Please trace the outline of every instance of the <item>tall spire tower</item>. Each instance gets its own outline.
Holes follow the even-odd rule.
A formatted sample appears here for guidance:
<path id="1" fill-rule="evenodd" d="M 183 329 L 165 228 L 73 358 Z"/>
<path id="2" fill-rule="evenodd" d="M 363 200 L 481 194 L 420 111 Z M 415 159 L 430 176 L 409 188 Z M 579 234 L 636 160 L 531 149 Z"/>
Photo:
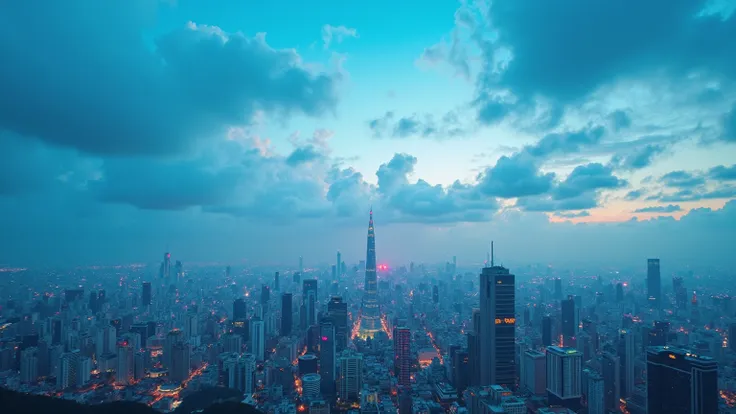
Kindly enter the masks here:
<path id="1" fill-rule="evenodd" d="M 376 333 L 381 330 L 380 316 L 377 291 L 376 261 L 375 242 L 374 224 L 371 207 L 370 213 L 367 237 L 367 249 L 365 279 L 365 286 L 361 312 L 360 337 L 365 338 L 373 338 Z"/>

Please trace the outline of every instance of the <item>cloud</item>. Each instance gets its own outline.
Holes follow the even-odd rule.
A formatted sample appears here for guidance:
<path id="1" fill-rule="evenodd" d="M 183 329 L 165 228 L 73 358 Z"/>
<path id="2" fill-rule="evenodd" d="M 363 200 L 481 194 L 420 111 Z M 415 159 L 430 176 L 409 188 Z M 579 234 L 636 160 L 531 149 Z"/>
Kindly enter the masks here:
<path id="1" fill-rule="evenodd" d="M 714 180 L 721 181 L 729 181 L 736 180 L 736 163 L 730 167 L 728 167 L 721 165 L 711 168 L 708 172 L 708 177 Z"/>
<path id="2" fill-rule="evenodd" d="M 613 157 L 610 164 L 616 169 L 633 171 L 642 169 L 651 166 L 655 157 L 663 153 L 666 149 L 664 145 L 656 144 L 650 144 L 640 147 L 636 147 L 623 154 L 618 154 Z"/>
<path id="3" fill-rule="evenodd" d="M 578 166 L 567 176 L 565 180 L 558 185 L 553 192 L 554 198 L 560 200 L 578 197 L 589 192 L 605 189 L 609 190 L 622 188 L 628 185 L 627 181 L 613 175 L 612 169 L 599 163 L 589 163 L 589 164 Z"/>
<path id="4" fill-rule="evenodd" d="M 736 142 L 736 104 L 734 104 L 730 111 L 723 116 L 722 122 L 723 132 L 721 137 L 723 141 L 730 142 Z"/>
<path id="5" fill-rule="evenodd" d="M 677 170 L 664 174 L 658 181 L 668 187 L 683 188 L 697 187 L 705 184 L 705 179 L 701 176 L 682 170 Z"/>
<path id="6" fill-rule="evenodd" d="M 670 204 L 665 206 L 653 206 L 641 208 L 634 210 L 634 213 L 671 213 L 683 211 L 679 205 Z"/>
<path id="7" fill-rule="evenodd" d="M 624 198 L 627 201 L 634 201 L 641 198 L 642 196 L 646 194 L 646 191 L 642 189 L 637 189 L 639 190 L 632 190 L 627 193 Z"/>
<path id="8" fill-rule="evenodd" d="M 319 116 L 333 110 L 337 101 L 337 87 L 341 74 L 314 73 L 303 65 L 300 56 L 292 49 L 274 49 L 266 43 L 265 34 L 251 38 L 239 33 L 227 33 L 216 27 L 190 23 L 185 27 L 160 35 L 151 43 L 145 41 L 149 22 L 155 11 L 141 5 L 146 2 L 121 2 L 101 9 L 92 1 L 81 1 L 79 9 L 70 9 L 67 5 L 31 2 L 3 5 L 0 15 L 0 38 L 17 40 L 0 43 L 0 53 L 4 63 L 0 68 L 0 127 L 54 144 L 75 148 L 91 154 L 114 155 L 170 155 L 188 152 L 200 142 L 221 134 L 228 125 L 246 125 L 259 110 L 284 119 L 291 114 Z M 34 3 L 42 13 L 25 13 Z"/>
<path id="9" fill-rule="evenodd" d="M 575 212 L 556 212 L 554 215 L 558 217 L 569 219 L 586 217 L 590 216 L 590 212 L 583 210 L 585 211 Z"/>
<path id="10" fill-rule="evenodd" d="M 565 155 L 578 152 L 585 147 L 592 147 L 598 145 L 604 136 L 606 131 L 604 127 L 589 125 L 582 129 L 560 133 L 551 133 L 546 135 L 535 144 L 526 149 L 527 152 L 536 157 L 548 157 L 552 155 Z"/>
<path id="11" fill-rule="evenodd" d="M 327 24 L 322 27 L 322 35 L 323 45 L 324 49 L 328 49 L 331 45 L 333 41 L 336 43 L 341 43 L 344 39 L 349 38 L 357 38 L 358 36 L 357 30 L 353 28 L 349 28 L 342 25 L 338 26 L 334 26 Z"/>
<path id="12" fill-rule="evenodd" d="M 424 115 L 413 114 L 409 116 L 397 117 L 393 111 L 388 111 L 382 116 L 372 119 L 368 121 L 368 127 L 372 132 L 374 138 L 379 138 L 386 137 L 400 139 L 417 136 L 425 138 L 442 139 L 450 138 L 463 135 L 467 132 L 461 127 L 461 123 L 457 112 L 453 111 L 447 112 L 441 119 L 437 120 L 430 114 L 422 114 Z"/>
<path id="13" fill-rule="evenodd" d="M 591 2 L 571 0 L 540 5 L 534 0 L 519 1 L 465 2 L 457 11 L 473 17 L 471 22 L 456 23 L 452 35 L 463 40 L 453 57 L 445 53 L 445 59 L 453 66 L 471 65 L 475 59 L 479 59 L 476 96 L 479 118 L 487 123 L 496 122 L 513 113 L 532 113 L 542 100 L 559 112 L 585 102 L 602 89 L 633 79 L 652 78 L 686 81 L 693 73 L 712 80 L 734 81 L 736 72 L 736 45 L 722 40 L 736 37 L 736 17 L 732 14 L 712 11 L 707 0 L 650 1 L 643 8 L 639 3 Z M 503 105 L 489 98 L 501 94 L 511 96 L 513 105 Z M 624 123 L 613 130 L 622 130 Z M 458 63 L 457 56 L 465 57 Z"/>
<path id="14" fill-rule="evenodd" d="M 712 199 L 728 199 L 736 197 L 736 186 L 729 182 L 736 180 L 735 166 L 728 167 L 721 165 L 712 168 L 707 171 L 690 171 L 678 170 L 667 173 L 658 178 L 657 182 L 664 186 L 664 190 L 675 189 L 675 191 L 665 191 L 649 196 L 647 200 L 658 200 L 662 202 L 688 202 Z"/>
<path id="15" fill-rule="evenodd" d="M 631 118 L 627 112 L 622 110 L 617 110 L 609 115 L 611 121 L 613 130 L 617 132 L 621 131 L 630 127 L 632 124 Z"/>
<path id="16" fill-rule="evenodd" d="M 286 159 L 286 163 L 291 166 L 295 166 L 307 163 L 321 159 L 324 155 L 313 145 L 308 145 L 296 148 Z"/>
<path id="17" fill-rule="evenodd" d="M 502 156 L 495 165 L 484 170 L 478 177 L 480 191 L 487 195 L 503 198 L 511 198 L 540 195 L 549 191 L 552 187 L 555 177 L 555 173 L 542 173 L 535 159 L 524 153 L 518 153 L 511 156 Z"/>

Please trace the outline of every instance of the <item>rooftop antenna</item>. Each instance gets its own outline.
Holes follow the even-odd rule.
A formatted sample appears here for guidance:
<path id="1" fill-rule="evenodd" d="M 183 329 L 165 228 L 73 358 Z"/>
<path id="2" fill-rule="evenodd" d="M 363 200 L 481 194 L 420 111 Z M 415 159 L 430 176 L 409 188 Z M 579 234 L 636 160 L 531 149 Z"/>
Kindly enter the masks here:
<path id="1" fill-rule="evenodd" d="M 495 242 L 491 241 L 491 267 L 494 267 L 494 243 Z"/>

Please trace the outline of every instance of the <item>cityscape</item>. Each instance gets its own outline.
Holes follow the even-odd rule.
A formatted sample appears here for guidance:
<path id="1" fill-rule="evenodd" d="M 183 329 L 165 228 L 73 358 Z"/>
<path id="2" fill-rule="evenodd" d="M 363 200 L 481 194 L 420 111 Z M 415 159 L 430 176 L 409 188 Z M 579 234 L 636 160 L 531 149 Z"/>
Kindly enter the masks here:
<path id="1" fill-rule="evenodd" d="M 124 400 L 140 402 L 166 413 L 175 410 L 187 396 L 205 388 L 222 387 L 234 390 L 244 403 L 266 413 L 486 413 L 726 413 L 736 409 L 735 343 L 728 338 L 736 338 L 736 300 L 721 288 L 724 282 L 688 270 L 674 271 L 670 283 L 663 277 L 658 258 L 645 259 L 640 272 L 566 270 L 531 266 L 515 272 L 495 262 L 493 241 L 479 274 L 463 269 L 454 256 L 442 266 L 381 264 L 376 257 L 380 250 L 372 209 L 369 214 L 365 259 L 346 264 L 339 251 L 330 269 L 305 267 L 301 256 L 292 268 L 270 271 L 231 267 L 188 269 L 167 251 L 157 270 L 142 265 L 76 269 L 72 274 L 56 273 L 29 280 L 27 269 L 4 269 L 0 359 L 3 386 L 12 390 L 75 400 L 87 404 Z"/>
<path id="2" fill-rule="evenodd" d="M 736 0 L 314 0 L 0 0 L 0 414 L 736 414 Z"/>

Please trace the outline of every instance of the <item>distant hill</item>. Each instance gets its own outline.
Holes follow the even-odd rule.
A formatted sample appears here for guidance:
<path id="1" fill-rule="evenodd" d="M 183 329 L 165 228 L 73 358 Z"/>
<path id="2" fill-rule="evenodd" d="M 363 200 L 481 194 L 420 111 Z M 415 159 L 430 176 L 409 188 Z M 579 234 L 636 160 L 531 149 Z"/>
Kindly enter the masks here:
<path id="1" fill-rule="evenodd" d="M 21 393 L 0 388 L 0 413 L 5 414 L 159 414 L 161 413 L 144 404 L 124 401 L 93 405 L 85 405 L 72 401 L 43 396 Z M 204 409 L 201 414 L 262 414 L 257 410 L 250 406 L 236 402 L 220 402 L 205 408 L 198 407 L 195 409 Z M 210 391 L 209 393 L 198 396 L 188 407 L 193 407 L 202 403 L 210 396 L 215 395 L 228 396 L 224 391 Z M 218 402 L 227 398 L 218 398 Z M 177 413 L 183 412 L 177 409 Z"/>

